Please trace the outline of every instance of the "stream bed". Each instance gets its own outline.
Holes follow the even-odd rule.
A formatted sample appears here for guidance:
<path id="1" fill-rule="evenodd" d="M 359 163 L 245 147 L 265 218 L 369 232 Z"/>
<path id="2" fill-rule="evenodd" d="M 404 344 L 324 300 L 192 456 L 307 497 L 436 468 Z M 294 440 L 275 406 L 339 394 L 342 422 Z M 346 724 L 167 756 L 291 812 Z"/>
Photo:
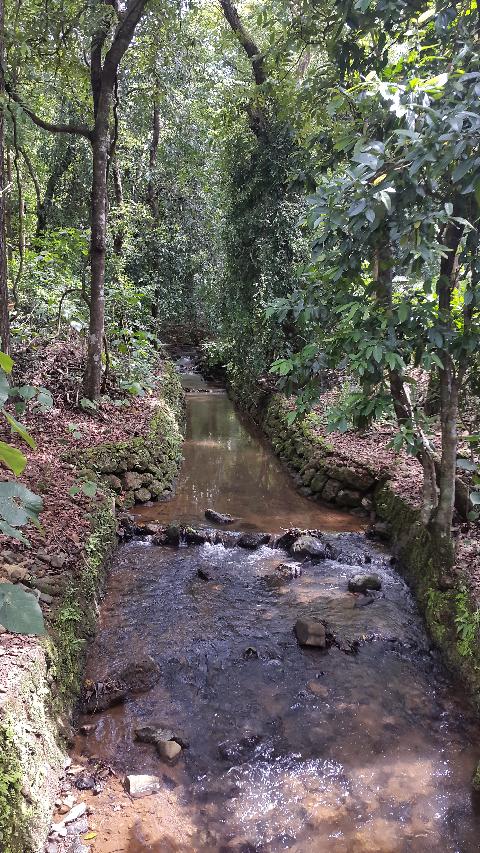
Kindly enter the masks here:
<path id="1" fill-rule="evenodd" d="M 199 379 L 188 399 L 188 424 L 184 463 L 175 499 L 138 510 L 140 520 L 205 525 L 204 512 L 209 506 L 237 517 L 230 530 L 279 532 L 291 526 L 322 530 L 332 556 L 317 562 L 295 560 L 284 551 L 264 545 L 254 551 L 214 544 L 175 548 L 135 539 L 119 548 L 111 570 L 96 637 L 89 652 L 87 677 L 95 682 L 130 662 L 152 659 L 161 675 L 149 690 L 129 695 L 124 703 L 80 720 L 96 727 L 76 740 L 73 762 L 112 767 L 115 773 L 97 796 L 87 790 L 85 799 L 94 810 L 96 836 L 91 849 L 103 853 L 194 851 L 214 853 L 276 853 L 283 850 L 322 853 L 473 853 L 480 850 L 480 810 L 471 793 L 471 776 L 479 756 L 479 728 L 461 691 L 452 685 L 431 648 L 412 597 L 386 552 L 363 536 L 364 520 L 313 502 L 299 494 L 267 446 L 241 423 L 225 393 L 206 393 Z M 185 746 L 175 764 L 162 762 L 152 744 L 135 741 L 135 729 L 152 724 L 172 730 Z M 299 617 L 323 619 L 335 640 L 327 650 L 302 648 L 292 629 Z M 133 800 L 122 789 L 125 774 L 153 774 L 160 778 L 159 791 L 149 796 Z M 370 599 L 347 592 L 348 578 L 360 571 L 379 574 L 383 588 Z M 277 572 L 281 562 L 293 568 L 291 580 Z"/>

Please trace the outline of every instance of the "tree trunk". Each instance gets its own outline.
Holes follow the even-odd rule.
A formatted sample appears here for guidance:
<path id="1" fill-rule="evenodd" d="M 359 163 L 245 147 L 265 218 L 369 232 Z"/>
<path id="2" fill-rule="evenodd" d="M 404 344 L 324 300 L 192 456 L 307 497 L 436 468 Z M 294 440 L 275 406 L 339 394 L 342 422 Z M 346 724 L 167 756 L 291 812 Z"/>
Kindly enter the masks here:
<path id="1" fill-rule="evenodd" d="M 155 188 L 154 175 L 154 171 L 156 163 L 159 140 L 160 132 L 160 114 L 157 97 L 155 93 L 154 98 L 152 121 L 152 139 L 149 152 L 149 176 L 147 188 L 147 201 L 150 207 L 154 220 L 158 221 L 159 211 L 158 202 Z"/>
<path id="2" fill-rule="evenodd" d="M 111 45 L 107 51 L 102 67 L 103 50 L 110 28 L 108 16 L 103 20 L 92 38 L 91 51 L 91 87 L 95 120 L 93 133 L 88 137 L 92 140 L 93 163 L 91 206 L 91 230 L 90 253 L 91 272 L 90 295 L 90 316 L 86 366 L 84 377 L 84 393 L 92 402 L 100 397 L 102 382 L 102 369 L 101 362 L 104 334 L 106 237 L 107 231 L 108 167 L 110 148 L 110 130 L 109 125 L 119 65 L 131 41 L 146 4 L 146 0 L 129 0 L 118 25 Z"/>
<path id="3" fill-rule="evenodd" d="M 120 169 L 115 155 L 112 164 L 112 171 L 115 200 L 117 215 L 117 219 L 116 230 L 114 236 L 114 253 L 121 256 L 123 251 L 124 233 L 123 189 Z"/>
<path id="4" fill-rule="evenodd" d="M 431 529 L 439 556 L 446 567 L 452 566 L 454 558 L 451 529 L 455 498 L 455 487 L 457 444 L 457 428 L 459 385 L 453 361 L 448 349 L 447 338 L 443 347 L 439 352 L 443 367 L 439 369 L 441 435 L 442 439 L 442 449 L 438 480 L 439 484 L 439 499 L 437 509 L 432 519 Z M 440 273 L 437 286 L 439 313 L 439 320 L 446 339 L 451 330 L 453 322 L 451 308 L 452 295 L 455 288 L 458 265 L 458 250 L 463 232 L 463 226 L 450 222 L 446 227 L 441 243 L 449 250 L 442 258 L 440 266 Z M 463 212 L 454 204 L 454 214 L 459 217 Z"/>
<path id="5" fill-rule="evenodd" d="M 90 316 L 86 368 L 84 380 L 84 392 L 89 399 L 96 400 L 101 394 L 101 363 L 104 329 L 105 299 L 105 269 L 107 214 L 107 175 L 109 144 L 109 118 L 111 102 L 111 92 L 103 92 L 98 107 L 92 144 L 93 156 L 93 165 L 91 207 L 91 236 L 90 247 L 91 269 L 90 300 Z"/>
<path id="6" fill-rule="evenodd" d="M 439 475 L 439 497 L 438 506 L 432 522 L 432 529 L 436 538 L 437 546 L 445 556 L 446 563 L 451 564 L 453 560 L 453 553 L 451 539 L 451 528 L 455 499 L 455 487 L 457 448 L 458 384 L 450 357 L 448 355 L 448 362 L 440 373 L 441 424 L 442 450 Z"/>
<path id="7" fill-rule="evenodd" d="M 437 477 L 434 452 L 428 437 L 416 420 L 411 398 L 410 391 L 403 375 L 399 370 L 391 369 L 388 372 L 390 391 L 395 413 L 399 426 L 410 424 L 415 431 L 417 440 L 420 446 L 417 457 L 423 467 L 422 504 L 422 518 L 425 523 L 429 523 L 438 503 Z M 393 261 L 387 236 L 375 248 L 372 271 L 375 285 L 377 303 L 388 312 L 392 310 L 392 279 Z"/>
<path id="8" fill-rule="evenodd" d="M 0 338 L 2 351 L 8 353 L 10 346 L 10 332 L 8 298 L 7 269 L 6 234 L 6 187 L 4 167 L 4 97 L 5 91 L 3 75 L 4 57 L 3 39 L 4 27 L 4 13 L 3 0 L 0 0 L 0 64 L 1 68 L 0 73 Z"/>
<path id="9" fill-rule="evenodd" d="M 74 146 L 73 141 L 69 141 L 63 153 L 58 152 L 59 158 L 55 163 L 50 174 L 46 185 L 44 197 L 37 209 L 37 218 L 36 237 L 38 238 L 42 236 L 46 230 L 51 213 L 56 190 L 61 179 L 73 161 L 74 153 Z M 63 140 L 59 140 L 58 149 L 63 145 Z"/>

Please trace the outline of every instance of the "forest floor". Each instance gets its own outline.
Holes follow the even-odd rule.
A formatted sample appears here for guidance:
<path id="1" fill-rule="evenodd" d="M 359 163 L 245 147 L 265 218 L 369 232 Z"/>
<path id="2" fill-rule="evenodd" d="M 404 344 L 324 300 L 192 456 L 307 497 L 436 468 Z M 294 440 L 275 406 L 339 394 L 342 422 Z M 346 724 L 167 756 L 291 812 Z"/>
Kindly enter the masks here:
<path id="1" fill-rule="evenodd" d="M 70 460 L 78 452 L 106 442 L 117 442 L 142 435 L 152 415 L 154 396 L 131 397 L 126 405 L 117 405 L 121 401 L 103 402 L 100 410 L 83 410 L 79 402 L 83 353 L 76 339 L 66 340 L 38 341 L 34 351 L 26 350 L 15 355 L 14 382 L 47 388 L 53 395 L 53 407 L 43 412 L 32 406 L 21 419 L 36 442 L 36 449 L 28 452 L 28 465 L 19 480 L 35 493 L 42 497 L 44 506 L 41 516 L 41 530 L 30 524 L 25 532 L 31 547 L 0 534 L 0 548 L 4 562 L 12 564 L 19 563 L 28 565 L 28 573 L 35 577 L 68 572 L 78 564 L 90 530 L 89 514 L 95 506 L 96 497 L 90 498 L 81 492 L 72 496 L 69 491 L 75 484 L 75 467 Z M 15 443 L 22 450 L 21 442 L 11 437 L 8 427 L 0 435 L 0 439 Z M 47 619 L 49 615 L 49 602 L 42 601 Z M 7 576 L 11 570 L 3 568 Z"/>

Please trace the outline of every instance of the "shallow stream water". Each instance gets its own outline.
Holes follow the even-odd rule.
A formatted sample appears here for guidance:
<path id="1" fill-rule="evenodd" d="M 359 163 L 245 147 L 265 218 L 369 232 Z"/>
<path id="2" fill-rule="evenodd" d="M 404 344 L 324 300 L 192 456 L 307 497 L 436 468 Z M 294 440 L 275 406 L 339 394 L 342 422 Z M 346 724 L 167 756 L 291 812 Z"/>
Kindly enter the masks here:
<path id="1" fill-rule="evenodd" d="M 301 576 L 281 583 L 276 568 L 280 562 L 295 563 L 285 552 L 265 546 L 253 552 L 213 544 L 175 549 L 137 540 L 120 547 L 111 571 L 96 639 L 90 651 L 87 676 L 94 681 L 132 661 L 151 656 L 160 667 L 161 678 L 153 688 L 95 716 L 96 731 L 77 741 L 75 760 L 92 756 L 110 763 L 118 773 L 149 773 L 161 777 L 161 792 L 133 802 L 116 783 L 91 801 L 98 815 L 94 850 L 103 853 L 153 851 L 272 853 L 283 850 L 322 853 L 471 853 L 480 850 L 480 814 L 470 792 L 470 779 L 479 754 L 479 727 L 469 712 L 463 695 L 454 689 L 431 650 L 411 595 L 385 552 L 364 539 L 358 518 L 316 504 L 299 495 L 267 447 L 241 424 L 226 394 L 198 392 L 189 396 L 185 461 L 175 499 L 140 510 L 142 519 L 201 524 L 208 505 L 238 518 L 232 529 L 276 532 L 291 525 L 325 530 L 336 558 L 301 565 Z M 175 731 L 188 745 L 174 766 L 161 762 L 153 746 L 134 741 L 134 728 L 155 722 Z M 291 629 L 301 615 L 324 619 L 336 642 L 326 651 L 300 648 Z M 368 606 L 347 591 L 348 578 L 360 568 L 381 575 L 382 590 Z M 206 582 L 196 574 L 203 566 L 212 579 Z"/>

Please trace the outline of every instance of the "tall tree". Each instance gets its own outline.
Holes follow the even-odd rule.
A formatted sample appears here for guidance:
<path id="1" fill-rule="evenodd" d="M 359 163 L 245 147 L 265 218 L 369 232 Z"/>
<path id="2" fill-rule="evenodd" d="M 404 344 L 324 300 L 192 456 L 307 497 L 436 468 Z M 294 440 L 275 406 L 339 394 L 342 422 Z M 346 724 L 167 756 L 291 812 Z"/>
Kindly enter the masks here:
<path id="1" fill-rule="evenodd" d="M 4 108 L 5 96 L 4 73 L 4 1 L 0 0 L 0 337 L 2 350 L 8 353 L 10 345 L 10 334 L 8 296 L 6 238 L 6 186 L 4 168 Z"/>
<path id="2" fill-rule="evenodd" d="M 19 104 L 34 123 L 45 130 L 55 133 L 77 134 L 88 139 L 92 147 L 91 236 L 90 241 L 90 309 L 86 367 L 84 377 L 84 393 L 91 400 L 97 399 L 101 394 L 102 355 L 105 319 L 105 270 L 107 223 L 107 181 L 110 146 L 110 124 L 114 93 L 120 63 L 131 42 L 148 0 L 129 0 L 124 10 L 112 2 L 102 1 L 92 4 L 92 15 L 98 16 L 99 11 L 103 12 L 92 36 L 90 50 L 90 83 L 94 120 L 93 127 L 73 122 L 58 124 L 45 120 L 28 107 L 12 86 L 6 86 L 10 97 Z M 110 45 L 106 48 L 112 28 L 112 6 L 117 22 Z"/>

